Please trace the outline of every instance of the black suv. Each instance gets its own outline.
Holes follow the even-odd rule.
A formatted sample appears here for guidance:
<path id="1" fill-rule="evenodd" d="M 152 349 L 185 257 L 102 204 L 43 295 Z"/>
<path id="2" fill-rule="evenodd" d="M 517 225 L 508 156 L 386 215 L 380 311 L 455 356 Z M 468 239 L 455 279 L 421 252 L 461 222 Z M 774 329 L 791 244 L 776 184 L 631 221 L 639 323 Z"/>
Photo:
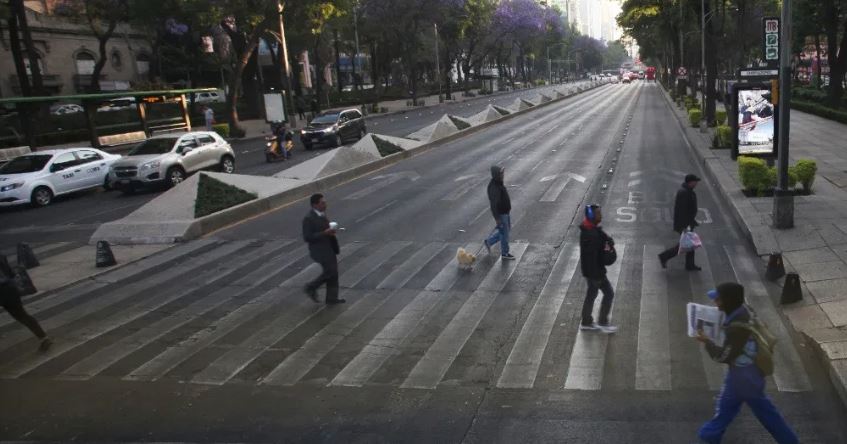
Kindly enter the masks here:
<path id="1" fill-rule="evenodd" d="M 309 150 L 318 145 L 324 144 L 333 147 L 342 146 L 345 140 L 358 140 L 364 137 L 367 132 L 365 120 L 360 112 L 354 109 L 337 111 L 325 111 L 316 116 L 300 133 L 300 137 L 305 149 Z"/>

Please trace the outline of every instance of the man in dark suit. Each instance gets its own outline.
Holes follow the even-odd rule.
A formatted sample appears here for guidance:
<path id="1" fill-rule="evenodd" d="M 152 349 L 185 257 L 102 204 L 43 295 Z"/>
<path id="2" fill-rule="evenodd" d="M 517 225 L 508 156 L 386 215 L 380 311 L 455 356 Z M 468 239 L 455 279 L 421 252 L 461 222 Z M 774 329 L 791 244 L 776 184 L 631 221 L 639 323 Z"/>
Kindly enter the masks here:
<path id="1" fill-rule="evenodd" d="M 345 303 L 345 299 L 338 299 L 339 285 L 338 265 L 336 256 L 341 252 L 336 235 L 335 227 L 331 227 L 330 223 L 325 214 L 327 204 L 322 194 L 315 194 L 310 197 L 311 209 L 303 220 L 302 226 L 303 236 L 309 247 L 310 257 L 322 267 L 322 273 L 305 287 L 305 292 L 313 301 L 318 302 L 317 290 L 321 285 L 326 284 L 326 305 Z"/>
<path id="2" fill-rule="evenodd" d="M 681 235 L 686 229 L 693 229 L 699 225 L 695 218 L 698 212 L 697 198 L 694 189 L 701 179 L 693 174 L 687 174 L 681 187 L 677 192 L 674 205 L 673 230 Z M 666 268 L 667 261 L 678 255 L 679 243 L 675 245 L 659 254 L 659 259 L 662 267 Z M 686 253 L 685 260 L 685 269 L 689 271 L 698 271 L 702 268 L 695 264 L 695 254 L 693 250 Z"/>

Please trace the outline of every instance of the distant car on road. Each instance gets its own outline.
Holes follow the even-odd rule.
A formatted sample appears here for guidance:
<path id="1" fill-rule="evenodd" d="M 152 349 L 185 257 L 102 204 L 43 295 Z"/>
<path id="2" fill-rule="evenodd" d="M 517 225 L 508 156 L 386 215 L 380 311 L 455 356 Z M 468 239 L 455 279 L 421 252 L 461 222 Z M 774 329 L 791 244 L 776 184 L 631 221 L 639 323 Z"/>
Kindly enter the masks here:
<path id="1" fill-rule="evenodd" d="M 157 185 L 175 186 L 182 182 L 190 174 L 203 169 L 217 168 L 226 173 L 233 173 L 235 168 L 235 155 L 231 145 L 214 132 L 201 131 L 174 135 L 156 136 L 140 143 L 123 158 L 113 164 L 109 172 L 109 183 L 114 187 L 126 193 L 131 193 L 140 188 L 145 188 Z"/>
<path id="2" fill-rule="evenodd" d="M 122 157 L 92 148 L 68 148 L 70 149 L 47 150 L 16 157 L 0 167 L 0 206 L 7 206 L 23 204 L 31 204 L 37 207 L 47 206 L 52 202 L 54 197 L 74 192 L 103 186 L 108 188 L 107 176 L 111 165 Z"/>
<path id="3" fill-rule="evenodd" d="M 80 113 L 84 112 L 84 108 L 82 106 L 75 104 L 56 104 L 50 107 L 50 113 L 53 115 L 60 115 Z"/>
<path id="4" fill-rule="evenodd" d="M 344 92 L 351 92 L 355 90 L 355 85 L 347 85 L 342 88 L 343 93 Z M 359 87 L 363 90 L 373 89 L 375 85 L 371 84 L 363 84 Z"/>
<path id="5" fill-rule="evenodd" d="M 300 133 L 300 137 L 305 149 L 309 150 L 318 145 L 328 145 L 332 147 L 337 147 L 343 145 L 344 141 L 353 139 L 358 140 L 364 137 L 367 132 L 365 121 L 360 111 L 356 109 L 348 109 L 339 111 L 326 111 L 315 117 Z"/>
<path id="6" fill-rule="evenodd" d="M 124 97 L 112 99 L 106 101 L 101 103 L 99 107 L 97 108 L 97 112 L 109 112 L 135 108 L 136 106 L 136 101 L 135 97 Z"/>
<path id="7" fill-rule="evenodd" d="M 195 94 L 194 103 L 204 104 L 207 103 L 221 103 L 225 101 L 224 97 L 219 92 L 215 91 L 209 92 L 203 92 Z"/>

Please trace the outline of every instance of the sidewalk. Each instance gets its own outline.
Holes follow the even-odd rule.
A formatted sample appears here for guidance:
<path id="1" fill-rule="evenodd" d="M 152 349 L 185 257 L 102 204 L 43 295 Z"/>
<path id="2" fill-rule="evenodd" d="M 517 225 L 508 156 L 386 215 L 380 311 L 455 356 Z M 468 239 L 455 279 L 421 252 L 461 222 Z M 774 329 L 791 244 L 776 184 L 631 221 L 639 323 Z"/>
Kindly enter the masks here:
<path id="1" fill-rule="evenodd" d="M 710 150 L 714 129 L 702 134 L 697 128 L 691 128 L 683 111 L 671 103 L 669 96 L 665 94 L 676 115 L 693 150 L 702 161 L 709 178 L 727 203 L 735 220 L 753 244 L 758 255 L 763 256 L 762 269 L 766 267 L 767 255 L 774 252 L 782 252 L 787 272 L 799 273 L 804 298 L 801 302 L 783 306 L 783 311 L 796 331 L 801 332 L 815 345 L 843 402 L 847 406 L 847 152 L 844 148 L 847 126 L 812 115 L 791 110 L 790 164 L 802 158 L 815 160 L 819 167 L 811 196 L 795 196 L 795 229 L 779 230 L 772 227 L 773 198 L 749 198 L 743 195 L 736 162 L 730 158 L 730 150 Z"/>

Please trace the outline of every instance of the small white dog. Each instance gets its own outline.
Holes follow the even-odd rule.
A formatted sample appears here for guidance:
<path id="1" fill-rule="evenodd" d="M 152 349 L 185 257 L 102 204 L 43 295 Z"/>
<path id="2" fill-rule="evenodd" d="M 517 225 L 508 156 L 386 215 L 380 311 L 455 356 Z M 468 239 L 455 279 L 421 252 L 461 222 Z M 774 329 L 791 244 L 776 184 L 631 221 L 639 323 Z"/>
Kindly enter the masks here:
<path id="1" fill-rule="evenodd" d="M 471 270 L 477 258 L 476 255 L 473 254 L 461 247 L 460 246 L 457 250 L 456 258 L 460 269 L 467 270 Z"/>

